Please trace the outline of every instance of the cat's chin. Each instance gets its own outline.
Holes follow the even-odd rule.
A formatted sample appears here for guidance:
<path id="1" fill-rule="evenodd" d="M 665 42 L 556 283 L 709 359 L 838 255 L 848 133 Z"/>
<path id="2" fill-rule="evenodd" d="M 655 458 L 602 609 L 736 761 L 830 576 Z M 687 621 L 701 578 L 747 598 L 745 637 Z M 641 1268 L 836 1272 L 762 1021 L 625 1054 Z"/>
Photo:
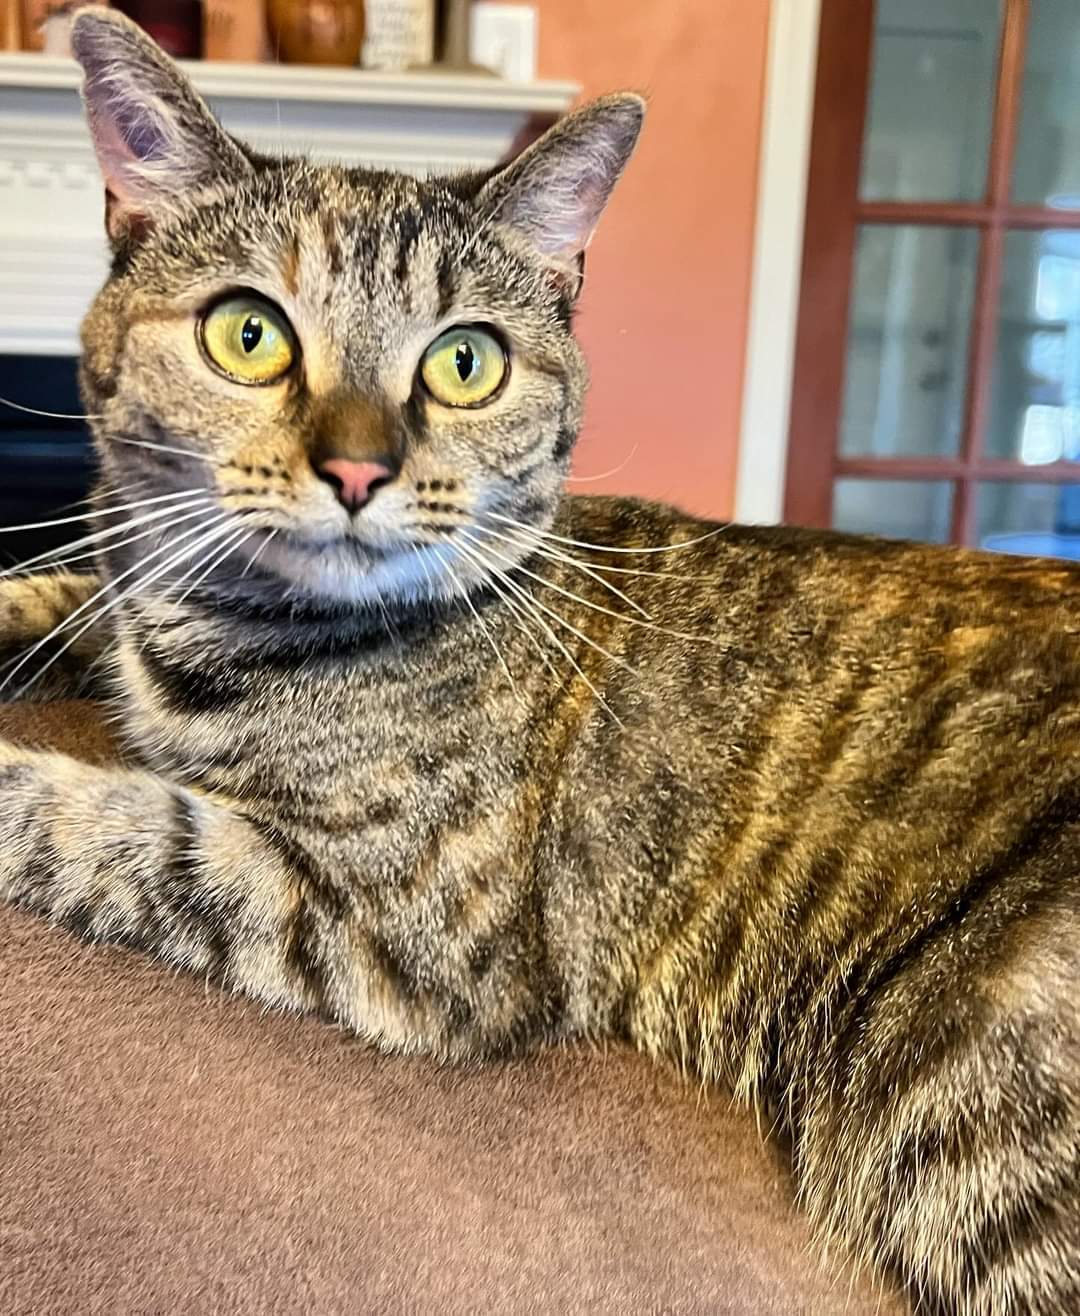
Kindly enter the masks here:
<path id="1" fill-rule="evenodd" d="M 411 604 L 426 600 L 445 599 L 455 591 L 445 566 L 449 557 L 460 580 L 463 569 L 450 545 L 402 543 L 391 546 L 372 545 L 347 536 L 326 541 L 281 535 L 269 541 L 259 555 L 258 564 L 262 573 L 273 575 L 298 592 L 344 604 L 384 603 L 396 600 Z"/>

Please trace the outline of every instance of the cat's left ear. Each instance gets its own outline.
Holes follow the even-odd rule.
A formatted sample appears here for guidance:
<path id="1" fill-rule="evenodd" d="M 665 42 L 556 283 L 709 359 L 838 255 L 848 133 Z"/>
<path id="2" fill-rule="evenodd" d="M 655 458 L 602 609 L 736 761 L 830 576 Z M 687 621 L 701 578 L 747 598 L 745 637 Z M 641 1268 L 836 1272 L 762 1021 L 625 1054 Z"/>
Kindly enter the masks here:
<path id="1" fill-rule="evenodd" d="M 619 93 L 598 99 L 562 119 L 483 186 L 475 202 L 484 218 L 510 227 L 544 257 L 558 277 L 569 282 L 576 296 L 582 257 L 611 194 L 637 143 L 645 112 L 645 100 L 633 93 Z"/>
<path id="2" fill-rule="evenodd" d="M 174 203 L 221 178 L 236 178 L 251 167 L 238 145 L 223 130 L 185 76 L 141 28 L 116 11 L 95 6 L 79 10 L 72 23 L 72 51 L 86 74 L 82 90 L 90 132 L 106 186 L 106 222 L 110 237 L 117 243 L 137 236 Z"/>

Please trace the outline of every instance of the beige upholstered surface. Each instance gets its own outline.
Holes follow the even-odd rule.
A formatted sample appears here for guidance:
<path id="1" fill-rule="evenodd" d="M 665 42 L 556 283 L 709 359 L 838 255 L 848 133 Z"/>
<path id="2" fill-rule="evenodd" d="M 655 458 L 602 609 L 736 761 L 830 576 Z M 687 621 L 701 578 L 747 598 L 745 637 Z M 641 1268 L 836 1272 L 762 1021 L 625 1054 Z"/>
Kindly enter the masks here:
<path id="1" fill-rule="evenodd" d="M 754 1120 L 717 1093 L 708 1099 L 630 1052 L 568 1049 L 493 1068 L 451 1071 L 422 1060 L 380 1056 L 319 1021 L 271 1015 L 131 953 L 87 946 L 18 912 L 0 909 L 0 1313 L 237 1313 L 506 1312 L 897 1313 L 903 1307 L 822 1264 L 796 1212 L 782 1155 L 760 1144 Z M 108 744 L 87 705 L 0 709 L 0 734 L 89 757 L 108 755 Z"/>

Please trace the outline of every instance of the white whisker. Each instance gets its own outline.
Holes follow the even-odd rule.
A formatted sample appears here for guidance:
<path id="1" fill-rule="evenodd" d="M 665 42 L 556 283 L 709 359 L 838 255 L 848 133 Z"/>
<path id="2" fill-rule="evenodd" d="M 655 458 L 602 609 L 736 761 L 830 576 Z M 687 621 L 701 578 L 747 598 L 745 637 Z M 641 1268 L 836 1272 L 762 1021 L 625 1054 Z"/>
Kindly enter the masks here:
<path id="1" fill-rule="evenodd" d="M 183 561 L 206 546 L 213 539 L 221 538 L 218 532 L 229 528 L 218 525 L 208 535 L 185 548 L 147 576 L 137 580 L 115 598 L 96 610 L 89 618 L 52 657 L 48 659 L 20 689 L 19 693 L 23 693 L 72 647 L 86 631 L 98 624 L 112 610 L 130 599 L 142 589 L 160 579 L 175 565 Z M 0 685 L 1 690 L 22 663 L 19 663 Z M 154 555 L 149 555 L 138 565 L 142 565 Z M 56 633 L 64 627 L 57 627 L 52 634 Z"/>
<path id="2" fill-rule="evenodd" d="M 270 531 L 266 538 L 250 558 L 241 575 L 241 579 L 245 578 L 254 566 L 259 558 L 279 532 L 280 527 L 270 529 Z"/>
<path id="3" fill-rule="evenodd" d="M 203 538 L 188 546 L 158 569 L 142 579 L 137 580 L 117 597 L 98 609 L 84 624 L 20 689 L 20 694 L 37 680 L 76 643 L 83 634 L 97 624 L 116 607 L 129 600 L 142 589 L 160 579 L 176 564 L 183 561 L 206 546 L 211 540 L 221 538 L 218 533 L 212 532 Z"/>
<path id="4" fill-rule="evenodd" d="M 197 526 L 176 537 L 172 542 L 152 551 L 112 580 L 105 583 L 102 587 L 76 608 L 46 635 L 37 641 L 15 664 L 0 683 L 0 691 L 7 687 L 14 675 L 42 649 L 52 639 L 66 629 L 93 604 L 104 597 L 122 580 L 129 577 L 149 562 L 167 552 L 179 540 L 184 540 L 201 533 L 205 527 Z M 80 629 L 77 633 L 38 673 L 34 680 L 43 672 L 102 615 L 118 600 L 113 600 L 107 607 L 94 613 L 89 624 Z M 221 513 L 215 524 L 228 518 L 228 513 Z M 119 595 L 120 600 L 125 597 L 126 592 Z"/>
<path id="5" fill-rule="evenodd" d="M 178 613 L 189 596 L 230 554 L 257 532 L 257 527 L 249 528 L 241 526 L 240 530 L 227 539 L 223 551 L 213 552 L 213 545 L 207 557 L 199 560 L 181 575 L 180 579 L 163 592 L 162 601 L 167 600 L 168 596 L 190 579 L 193 573 L 203 568 L 201 572 L 169 607 L 166 613 L 143 641 L 141 648 L 145 648 L 150 638 L 157 635 L 161 628 L 170 617 Z"/>
<path id="6" fill-rule="evenodd" d="M 373 597 L 381 616 L 384 631 L 391 643 L 400 643 L 401 639 L 400 633 L 395 626 L 380 594 L 376 592 Z"/>
<path id="7" fill-rule="evenodd" d="M 110 434 L 104 436 L 108 441 L 122 443 L 150 450 L 159 451 L 180 456 L 190 460 L 201 461 L 213 466 L 219 465 L 215 460 L 205 455 L 180 448 L 125 436 Z"/>
<path id="8" fill-rule="evenodd" d="M 39 571 L 29 574 L 36 575 L 69 568 L 72 563 L 98 559 L 102 550 L 96 547 L 88 551 L 42 564 Z M 120 541 L 107 545 L 109 551 L 114 551 L 160 532 L 161 526 L 152 526 Z M 169 523 L 169 529 L 197 517 L 205 516 L 207 506 L 200 506 L 176 517 Z M 0 573 L 1 579 L 9 573 Z"/>
<path id="9" fill-rule="evenodd" d="M 524 701 L 517 687 L 507 662 L 492 634 L 473 603 L 471 598 L 447 560 L 443 556 L 436 546 L 434 551 L 443 568 L 449 576 L 455 588 L 456 593 L 462 598 L 480 627 L 488 643 L 492 649 L 506 676 L 512 692 L 517 699 L 524 705 Z"/>
<path id="10" fill-rule="evenodd" d="M 107 528 L 34 556 L 0 572 L 0 579 L 25 574 L 30 567 L 37 566 L 45 570 L 67 565 L 71 562 L 99 556 L 99 547 L 103 541 L 124 534 L 138 526 L 172 517 L 177 512 L 186 512 L 195 507 L 200 511 L 213 505 L 210 499 L 200 496 L 129 520 L 118 526 Z M 66 556 L 73 549 L 82 549 L 94 545 L 89 552 Z M 186 515 L 176 520 L 190 519 Z M 121 546 L 109 544 L 109 548 Z"/>
<path id="11" fill-rule="evenodd" d="M 435 545 L 426 543 L 422 545 L 413 543 L 412 548 L 423 574 L 428 587 L 429 596 L 434 599 L 446 592 L 438 589 L 429 569 L 422 550 L 429 547 L 435 550 Z"/>
<path id="12" fill-rule="evenodd" d="M 84 501 L 98 500 L 108 497 L 114 497 L 137 488 L 146 483 L 145 477 L 141 477 L 122 485 L 115 486 L 106 484 L 104 477 L 99 475 L 99 483 L 88 492 L 85 500 L 81 499 L 67 506 L 71 508 L 78 506 Z"/>
<path id="13" fill-rule="evenodd" d="M 119 647 L 119 639 L 114 639 L 103 647 L 98 654 L 85 664 L 81 672 L 77 688 L 80 692 L 91 686 L 90 676 L 111 659 L 115 657 Z"/>
<path id="14" fill-rule="evenodd" d="M 535 609 L 541 609 L 570 630 L 586 643 L 620 665 L 626 666 L 555 613 L 537 600 L 499 568 L 486 561 L 479 549 L 469 547 L 459 542 L 458 547 L 468 555 L 473 555 L 487 577 L 496 576 L 514 593 L 521 599 L 523 605 L 530 613 L 555 645 L 564 655 L 607 713 L 620 727 L 625 726 L 584 671 L 571 652 Z"/>
<path id="15" fill-rule="evenodd" d="M 634 576 L 690 583 L 696 583 L 709 580 L 706 576 L 613 565 L 597 561 L 586 564 L 574 555 L 560 548 L 538 544 L 535 537 L 541 533 L 536 527 L 529 526 L 524 523 L 515 523 L 520 527 L 515 533 L 523 538 L 516 542 L 527 543 L 536 551 L 550 554 L 557 553 L 561 554 L 561 559 L 583 567 L 587 565 L 593 571 L 618 575 Z M 490 527 L 475 525 L 474 529 L 480 529 L 491 534 L 497 534 Z"/>
<path id="16" fill-rule="evenodd" d="M 104 419 L 102 415 L 60 413 L 29 407 L 0 396 L 0 404 L 22 413 L 52 419 L 79 421 L 97 420 Z"/>
<path id="17" fill-rule="evenodd" d="M 673 630 L 651 621 L 642 621 L 618 612 L 586 599 L 529 569 L 491 547 L 490 552 L 510 567 L 565 597 L 585 607 L 631 625 L 646 629 L 678 639 L 701 643 L 716 644 L 715 638 Z M 470 530 L 463 528 L 462 533 L 471 538 Z"/>
<path id="18" fill-rule="evenodd" d="M 483 526 L 476 526 L 473 528 L 512 546 L 524 548 L 531 552 L 535 552 L 549 560 L 569 564 L 586 574 L 637 612 L 648 621 L 653 622 L 652 616 L 634 600 L 612 583 L 608 581 L 589 565 L 570 555 L 553 548 L 519 538 L 515 538 Z"/>
<path id="19" fill-rule="evenodd" d="M 578 540 L 557 534 L 551 531 L 529 526 L 517 520 L 495 512 L 485 512 L 486 516 L 557 542 L 602 553 L 643 554 L 655 554 L 678 551 L 706 541 L 726 531 L 730 526 L 723 525 L 701 535 L 688 540 L 673 544 L 655 546 L 631 547 L 603 545 Z"/>
<path id="20" fill-rule="evenodd" d="M 565 483 L 585 483 L 594 482 L 606 479 L 622 471 L 633 459 L 639 448 L 639 443 L 635 442 L 627 456 L 616 466 L 602 473 L 588 476 L 572 476 L 566 477 Z"/>
<path id="21" fill-rule="evenodd" d="M 510 611 L 514 624 L 526 637 L 537 651 L 541 659 L 556 681 L 560 681 L 560 674 L 532 630 L 527 624 L 529 615 L 494 577 L 487 568 L 481 567 L 486 580 L 491 586 Z"/>
<path id="22" fill-rule="evenodd" d="M 486 570 L 498 570 L 501 578 L 514 587 L 516 593 L 524 593 L 532 606 L 542 611 L 609 660 L 632 674 L 637 675 L 635 669 L 623 659 L 613 654 L 554 610 L 527 591 L 507 573 L 491 563 L 488 556 L 486 562 Z M 482 547 L 470 539 L 474 551 L 480 551 Z M 542 583 L 546 583 L 543 578 L 533 576 Z M 465 548 L 459 539 L 458 548 Z M 488 549 L 489 553 L 496 551 Z"/>
<path id="23" fill-rule="evenodd" d="M 146 499 L 56 519 L 10 526 L 0 526 L 0 533 L 27 532 L 69 524 L 73 524 L 137 508 L 193 496 L 197 494 L 204 496 L 203 491 L 183 490 Z"/>

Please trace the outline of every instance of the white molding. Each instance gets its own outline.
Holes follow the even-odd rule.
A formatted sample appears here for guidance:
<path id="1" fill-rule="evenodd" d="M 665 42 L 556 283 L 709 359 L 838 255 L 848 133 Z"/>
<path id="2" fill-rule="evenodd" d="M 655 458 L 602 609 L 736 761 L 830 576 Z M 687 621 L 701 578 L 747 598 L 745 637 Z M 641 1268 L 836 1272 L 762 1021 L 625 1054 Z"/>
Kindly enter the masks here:
<path id="1" fill-rule="evenodd" d="M 821 0 L 772 0 L 750 307 L 735 502 L 735 519 L 753 523 L 772 523 L 782 520 L 795 340 L 798 313 L 805 207 Z"/>
<path id="2" fill-rule="evenodd" d="M 294 153 L 421 174 L 490 167 L 505 155 L 531 116 L 554 118 L 566 110 L 580 88 L 565 82 L 512 84 L 494 77 L 436 73 L 397 74 L 270 65 L 192 63 L 185 66 L 229 129 L 262 151 Z M 79 353 L 78 325 L 107 268 L 102 213 L 102 189 L 77 94 L 81 74 L 73 61 L 36 55 L 0 54 L 0 353 L 67 355 Z"/>
<path id="3" fill-rule="evenodd" d="M 371 70 L 264 63 L 252 64 L 205 61 L 178 61 L 201 93 L 210 99 L 298 100 L 319 103 L 468 109 L 559 115 L 580 92 L 580 85 L 568 81 L 512 82 L 488 75 L 433 71 L 390 73 Z M 82 77 L 78 66 L 72 59 L 36 54 L 0 53 L 0 86 L 42 90 L 78 90 Z"/>

